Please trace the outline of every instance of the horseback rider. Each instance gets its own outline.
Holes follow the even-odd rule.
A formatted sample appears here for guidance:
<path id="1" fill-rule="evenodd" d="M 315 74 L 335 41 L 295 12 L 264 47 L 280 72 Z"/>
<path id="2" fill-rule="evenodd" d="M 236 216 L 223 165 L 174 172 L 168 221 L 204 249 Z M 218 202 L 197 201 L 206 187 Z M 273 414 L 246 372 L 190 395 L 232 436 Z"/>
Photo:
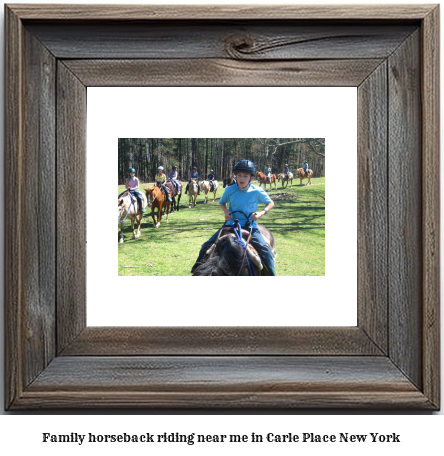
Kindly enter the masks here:
<path id="1" fill-rule="evenodd" d="M 210 173 L 207 177 L 208 182 L 209 180 L 210 186 L 211 191 L 214 191 L 214 183 L 215 177 L 214 170 L 212 169 L 210 169 Z"/>
<path id="2" fill-rule="evenodd" d="M 265 174 L 267 178 L 267 182 L 271 182 L 271 172 L 272 170 L 270 164 L 267 164 L 267 165 L 264 171 L 265 171 Z"/>
<path id="3" fill-rule="evenodd" d="M 290 172 L 289 165 L 287 164 L 285 164 L 284 173 L 288 179 L 288 175 Z"/>
<path id="4" fill-rule="evenodd" d="M 192 180 L 193 179 L 195 179 L 197 183 L 198 188 L 198 192 L 197 195 L 201 194 L 200 193 L 200 185 L 198 179 L 198 175 L 197 168 L 195 165 L 193 168 L 193 172 L 191 172 L 190 177 L 190 179 L 186 187 L 185 193 L 186 195 L 188 191 L 188 187 Z"/>
<path id="5" fill-rule="evenodd" d="M 237 179 L 237 184 L 227 187 L 219 201 L 225 216 L 226 225 L 235 225 L 231 212 L 240 211 L 248 215 L 253 211 L 256 211 L 259 203 L 267 205 L 261 212 L 254 212 L 252 215 L 253 222 L 252 229 L 252 237 L 250 242 L 259 254 L 268 270 L 271 275 L 275 276 L 273 253 L 266 243 L 262 235 L 258 229 L 256 221 L 263 216 L 267 214 L 274 205 L 274 203 L 268 195 L 265 190 L 251 183 L 256 173 L 255 167 L 253 162 L 249 160 L 243 159 L 236 164 L 233 171 Z M 193 267 L 191 272 L 200 265 L 200 262 L 208 249 L 217 240 L 220 229 L 211 238 L 202 245 L 199 255 Z M 238 216 L 238 212 L 235 217 L 239 220 L 239 224 L 244 227 L 248 221 L 244 215 Z M 229 202 L 229 209 L 226 207 Z"/>
<path id="6" fill-rule="evenodd" d="M 168 198 L 168 201 L 171 202 L 172 200 L 169 194 L 169 189 L 165 186 L 166 176 L 164 173 L 164 169 L 163 165 L 158 167 L 158 172 L 155 177 L 156 183 L 157 186 L 161 188 L 164 193 Z"/>
<path id="7" fill-rule="evenodd" d="M 309 175 L 309 173 L 308 162 L 309 161 L 305 160 L 303 165 L 304 173 L 305 171 L 307 178 Z"/>
<path id="8" fill-rule="evenodd" d="M 168 178 L 172 182 L 176 189 L 177 194 L 179 195 L 180 193 L 180 187 L 178 181 L 177 183 L 178 175 L 178 170 L 177 172 L 178 167 L 175 165 L 174 165 L 169 173 Z"/>
<path id="9" fill-rule="evenodd" d="M 128 172 L 129 172 L 129 176 L 126 180 L 125 186 L 127 190 L 129 190 L 133 192 L 136 198 L 141 212 L 144 213 L 146 212 L 146 209 L 143 204 L 143 200 L 139 189 L 139 180 L 135 175 L 136 171 L 134 168 L 130 168 Z M 120 197 L 125 191 L 118 196 Z"/>

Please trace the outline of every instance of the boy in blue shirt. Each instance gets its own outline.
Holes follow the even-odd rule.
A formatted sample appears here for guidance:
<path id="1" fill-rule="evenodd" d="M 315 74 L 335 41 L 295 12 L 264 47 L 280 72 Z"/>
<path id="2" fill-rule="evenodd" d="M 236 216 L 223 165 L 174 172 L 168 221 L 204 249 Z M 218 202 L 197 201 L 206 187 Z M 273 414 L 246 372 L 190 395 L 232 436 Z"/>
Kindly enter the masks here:
<path id="1" fill-rule="evenodd" d="M 263 188 L 250 184 L 256 173 L 254 163 L 249 160 L 241 160 L 235 166 L 233 171 L 237 179 L 237 184 L 227 187 L 219 201 L 225 216 L 226 225 L 233 225 L 234 223 L 231 213 L 237 211 L 242 211 L 247 216 L 252 212 L 253 225 L 252 226 L 252 237 L 250 242 L 259 254 L 271 275 L 275 276 L 274 263 L 274 258 L 272 252 L 266 243 L 262 235 L 258 229 L 256 221 L 267 213 L 275 205 Z M 196 268 L 208 249 L 216 240 L 220 230 L 218 230 L 211 238 L 202 245 L 200 252 L 192 271 Z M 240 225 L 244 227 L 248 221 L 245 216 L 238 212 L 234 216 L 239 220 Z M 256 212 L 259 202 L 267 206 L 260 212 Z M 230 206 L 228 210 L 227 206 L 228 202 Z"/>
<path id="2" fill-rule="evenodd" d="M 191 182 L 192 179 L 196 179 L 197 184 L 198 188 L 198 196 L 200 193 L 200 185 L 198 180 L 198 176 L 197 167 L 195 166 L 193 167 L 193 171 L 190 175 L 190 179 L 186 187 L 185 194 L 187 194 L 188 190 L 188 186 Z"/>
<path id="3" fill-rule="evenodd" d="M 308 162 L 309 161 L 305 160 L 303 166 L 304 171 L 307 177 L 308 177 L 309 173 L 308 164 Z"/>

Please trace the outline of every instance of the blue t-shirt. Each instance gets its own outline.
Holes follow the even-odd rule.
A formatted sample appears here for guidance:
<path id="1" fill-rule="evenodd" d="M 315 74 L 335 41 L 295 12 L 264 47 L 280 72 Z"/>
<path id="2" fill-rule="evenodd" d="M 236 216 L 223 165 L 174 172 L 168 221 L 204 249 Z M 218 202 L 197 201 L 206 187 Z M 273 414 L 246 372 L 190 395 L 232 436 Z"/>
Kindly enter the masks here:
<path id="1" fill-rule="evenodd" d="M 190 178 L 193 179 L 198 179 L 198 172 L 196 171 L 197 172 L 192 172 Z"/>
<path id="2" fill-rule="evenodd" d="M 264 189 L 250 184 L 247 190 L 241 191 L 236 184 L 226 188 L 222 196 L 219 201 L 219 204 L 229 203 L 229 208 L 230 212 L 238 211 L 242 211 L 245 215 L 238 212 L 234 213 L 231 219 L 227 223 L 227 225 L 233 225 L 234 223 L 233 219 L 235 218 L 239 220 L 241 226 L 245 226 L 247 221 L 246 217 L 252 212 L 256 212 L 259 202 L 266 205 L 272 201 Z M 253 224 L 253 228 L 256 228 L 257 223 L 254 220 Z"/>

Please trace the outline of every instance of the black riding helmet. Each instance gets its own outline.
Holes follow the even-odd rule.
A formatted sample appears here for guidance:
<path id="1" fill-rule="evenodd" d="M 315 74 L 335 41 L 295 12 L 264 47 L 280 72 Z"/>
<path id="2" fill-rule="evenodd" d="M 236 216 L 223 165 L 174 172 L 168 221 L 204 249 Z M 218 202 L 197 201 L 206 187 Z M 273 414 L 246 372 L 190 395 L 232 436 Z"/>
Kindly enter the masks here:
<path id="1" fill-rule="evenodd" d="M 233 171 L 236 175 L 237 172 L 243 172 L 248 173 L 254 176 L 256 173 L 255 166 L 253 162 L 249 160 L 243 159 L 236 163 L 236 164 L 233 169 Z"/>

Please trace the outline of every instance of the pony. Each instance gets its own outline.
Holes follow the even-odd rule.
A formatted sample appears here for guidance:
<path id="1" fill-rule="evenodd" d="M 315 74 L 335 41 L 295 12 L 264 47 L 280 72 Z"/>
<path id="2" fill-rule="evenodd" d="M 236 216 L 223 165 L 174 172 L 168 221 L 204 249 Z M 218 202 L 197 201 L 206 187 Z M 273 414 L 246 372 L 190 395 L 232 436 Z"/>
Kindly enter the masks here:
<path id="1" fill-rule="evenodd" d="M 190 209 L 192 204 L 195 208 L 196 206 L 196 202 L 198 190 L 197 179 L 191 179 L 191 181 L 188 185 L 189 203 L 189 207 Z"/>
<path id="2" fill-rule="evenodd" d="M 264 173 L 258 172 L 256 172 L 256 178 L 259 182 L 259 186 L 261 187 L 261 184 L 264 183 L 264 188 L 266 189 L 267 182 L 270 186 L 270 192 L 273 183 L 276 191 L 276 176 L 275 174 L 271 174 L 270 176 L 270 180 L 269 182 L 267 177 Z"/>
<path id="3" fill-rule="evenodd" d="M 182 183 L 179 181 L 175 181 L 177 182 L 179 186 L 179 190 L 177 192 L 175 184 L 172 182 L 169 178 L 164 185 L 170 190 L 170 196 L 172 200 L 171 207 L 172 208 L 171 212 L 172 214 L 175 210 L 179 211 L 179 205 L 182 193 Z M 177 202 L 176 201 L 176 196 L 178 197 Z"/>
<path id="4" fill-rule="evenodd" d="M 270 275 L 268 271 L 261 261 L 258 261 L 258 254 L 250 244 L 245 250 L 237 240 L 236 235 L 227 228 L 226 235 L 223 228 L 220 236 L 214 245 L 209 248 L 208 258 L 193 270 L 193 276 L 231 276 Z M 273 235 L 268 229 L 261 225 L 256 225 L 263 236 L 268 242 L 273 252 L 276 244 Z M 249 231 L 242 230 L 244 242 L 248 242 Z M 249 273 L 252 268 L 254 269 L 254 274 Z M 248 261 L 246 258 L 246 251 L 248 254 Z"/>
<path id="5" fill-rule="evenodd" d="M 298 176 L 300 180 L 300 184 L 302 187 L 302 180 L 304 179 L 308 179 L 308 183 L 305 185 L 311 185 L 311 179 L 313 176 L 313 172 L 310 168 L 308 171 L 309 171 L 308 177 L 306 174 L 303 168 L 299 168 L 298 171 Z"/>
<path id="6" fill-rule="evenodd" d="M 118 199 L 118 219 L 120 223 L 121 229 L 120 239 L 119 242 L 122 243 L 124 242 L 123 230 L 124 230 L 124 221 L 128 216 L 131 221 L 131 228 L 133 235 L 133 239 L 140 237 L 141 232 L 140 227 L 143 216 L 143 214 L 140 210 L 136 197 L 127 189 Z M 134 223 L 136 219 L 138 226 L 137 232 L 135 232 L 134 227 Z M 144 204 L 146 202 L 146 198 L 144 194 L 140 194 Z"/>
<path id="7" fill-rule="evenodd" d="M 230 177 L 232 178 L 227 178 L 223 180 L 223 188 L 225 188 L 234 184 L 237 183 L 236 177 Z"/>
<path id="8" fill-rule="evenodd" d="M 159 228 L 161 223 L 162 217 L 162 210 L 166 207 L 166 223 L 168 223 L 168 216 L 171 204 L 168 200 L 167 196 L 163 193 L 161 187 L 156 186 L 145 189 L 146 195 L 148 202 L 148 206 L 151 207 L 151 214 L 155 228 Z M 154 212 L 157 207 L 157 223 L 155 217 Z"/>
<path id="9" fill-rule="evenodd" d="M 205 195 L 205 199 L 204 203 L 207 203 L 208 201 L 208 195 L 210 191 L 210 182 L 206 180 L 201 182 L 201 189 L 204 191 Z M 215 202 L 217 190 L 218 188 L 218 183 L 215 179 L 214 181 L 212 181 L 214 186 L 214 190 L 212 192 L 214 196 L 213 201 L 214 202 Z"/>
<path id="10" fill-rule="evenodd" d="M 281 181 L 282 179 L 282 187 L 284 187 L 284 184 L 285 182 L 287 187 L 289 181 L 291 186 L 292 186 L 292 182 L 293 178 L 294 178 L 293 173 L 289 172 L 287 176 L 285 173 L 278 174 L 278 181 Z"/>

